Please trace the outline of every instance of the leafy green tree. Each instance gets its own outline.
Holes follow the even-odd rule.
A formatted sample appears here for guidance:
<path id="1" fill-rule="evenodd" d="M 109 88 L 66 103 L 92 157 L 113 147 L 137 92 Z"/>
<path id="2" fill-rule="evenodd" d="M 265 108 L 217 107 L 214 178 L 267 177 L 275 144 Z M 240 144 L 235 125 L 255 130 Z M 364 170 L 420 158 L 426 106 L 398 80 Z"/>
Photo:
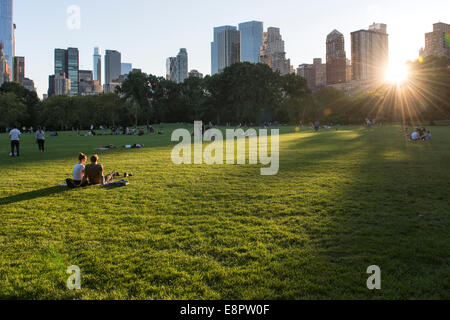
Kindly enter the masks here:
<path id="1" fill-rule="evenodd" d="M 14 93 L 19 102 L 25 105 L 27 109 L 27 111 L 20 120 L 21 124 L 28 127 L 31 126 L 38 126 L 39 117 L 41 106 L 40 100 L 37 95 L 35 91 L 30 91 L 24 87 L 20 83 L 14 82 L 5 82 L 0 88 L 0 93 Z"/>
<path id="2" fill-rule="evenodd" d="M 126 80 L 116 89 L 121 98 L 133 107 L 133 111 L 135 116 L 135 125 L 138 126 L 138 117 L 140 112 L 148 113 L 151 108 L 150 99 L 151 101 L 152 78 L 141 72 L 133 72 L 128 75 Z"/>
<path id="3" fill-rule="evenodd" d="M 19 101 L 16 95 L 12 92 L 0 94 L 0 128 L 10 128 L 14 125 L 20 126 L 24 124 L 20 120 L 27 118 L 27 108 L 25 104 Z"/>

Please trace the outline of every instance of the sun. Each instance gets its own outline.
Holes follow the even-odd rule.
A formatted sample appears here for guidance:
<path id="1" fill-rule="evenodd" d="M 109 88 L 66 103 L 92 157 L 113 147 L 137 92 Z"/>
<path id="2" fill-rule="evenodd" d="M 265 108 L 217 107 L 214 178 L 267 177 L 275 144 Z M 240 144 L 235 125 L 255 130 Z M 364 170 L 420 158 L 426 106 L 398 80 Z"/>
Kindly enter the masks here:
<path id="1" fill-rule="evenodd" d="M 399 84 L 407 80 L 408 76 L 408 68 L 403 64 L 397 64 L 395 65 L 391 65 L 387 68 L 386 73 L 385 80 L 388 82 L 392 83 Z"/>

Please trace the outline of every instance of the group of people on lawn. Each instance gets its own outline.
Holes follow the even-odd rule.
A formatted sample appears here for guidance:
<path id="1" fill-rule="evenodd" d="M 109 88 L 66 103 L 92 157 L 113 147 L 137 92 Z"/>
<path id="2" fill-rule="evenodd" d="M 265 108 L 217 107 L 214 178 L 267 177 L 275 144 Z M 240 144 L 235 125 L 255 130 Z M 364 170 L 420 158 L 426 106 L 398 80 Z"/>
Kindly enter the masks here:
<path id="1" fill-rule="evenodd" d="M 68 188 L 73 188 L 85 186 L 90 185 L 103 185 L 111 183 L 115 177 L 120 176 L 115 170 L 111 173 L 105 176 L 103 170 L 103 165 L 100 163 L 98 163 L 98 155 L 91 156 L 90 160 L 90 164 L 85 165 L 87 161 L 87 157 L 84 153 L 80 153 L 78 159 L 78 163 L 74 166 L 73 171 L 73 179 L 67 179 L 66 181 Z"/>
<path id="2" fill-rule="evenodd" d="M 411 141 L 430 141 L 431 139 L 431 132 L 426 130 L 424 127 L 416 127 L 414 131 L 413 131 L 410 136 L 409 132 L 409 128 L 405 128 L 405 137 L 406 137 Z"/>

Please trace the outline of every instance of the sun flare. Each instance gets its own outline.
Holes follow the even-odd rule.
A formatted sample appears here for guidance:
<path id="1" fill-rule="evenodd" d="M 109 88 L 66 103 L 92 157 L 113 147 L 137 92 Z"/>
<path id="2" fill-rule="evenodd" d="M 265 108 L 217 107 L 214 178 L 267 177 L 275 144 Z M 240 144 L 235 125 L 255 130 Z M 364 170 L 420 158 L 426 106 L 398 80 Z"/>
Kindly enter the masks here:
<path id="1" fill-rule="evenodd" d="M 386 72 L 386 76 L 385 78 L 387 82 L 394 83 L 398 84 L 404 82 L 408 77 L 408 69 L 405 65 L 399 64 L 397 65 L 390 65 L 387 70 Z"/>

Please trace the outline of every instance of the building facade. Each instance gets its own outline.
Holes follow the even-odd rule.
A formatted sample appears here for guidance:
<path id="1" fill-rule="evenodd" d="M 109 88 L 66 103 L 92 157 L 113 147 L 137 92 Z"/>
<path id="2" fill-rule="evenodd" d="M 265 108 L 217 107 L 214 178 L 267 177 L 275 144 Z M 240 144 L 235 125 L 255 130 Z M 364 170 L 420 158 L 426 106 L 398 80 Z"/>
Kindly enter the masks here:
<path id="1" fill-rule="evenodd" d="M 218 72 L 221 73 L 226 68 L 232 65 L 232 64 L 240 62 L 240 32 L 237 30 L 229 29 L 225 29 L 219 33 L 217 41 L 218 45 Z"/>
<path id="2" fill-rule="evenodd" d="M 70 79 L 66 77 L 65 73 L 58 73 L 53 76 L 54 80 L 54 94 L 55 96 L 62 95 L 70 95 L 71 93 L 71 81 Z"/>
<path id="3" fill-rule="evenodd" d="M 34 81 L 28 78 L 24 78 L 21 82 L 21 83 L 23 86 L 25 88 L 30 91 L 36 92 L 36 90 L 35 86 Z"/>
<path id="4" fill-rule="evenodd" d="M 313 91 L 315 90 L 316 84 L 316 73 L 314 65 L 310 64 L 301 64 L 297 69 L 297 75 L 303 77 L 306 81 L 309 88 Z"/>
<path id="5" fill-rule="evenodd" d="M 278 72 L 282 75 L 288 75 L 292 70 L 290 60 L 286 58 L 285 43 L 282 39 L 279 28 L 269 27 L 267 31 L 263 33 L 263 43 L 260 49 L 260 53 L 259 62 L 264 63 L 270 66 L 273 71 Z"/>
<path id="6" fill-rule="evenodd" d="M 77 48 L 68 48 L 67 51 L 67 60 L 68 58 L 67 66 L 68 70 L 67 75 L 68 79 L 70 79 L 70 96 L 75 96 L 79 94 L 79 52 Z"/>
<path id="7" fill-rule="evenodd" d="M 387 28 L 386 24 L 374 24 L 367 30 L 360 30 L 351 33 L 352 63 L 352 80 L 365 80 L 380 81 L 384 80 L 389 60 L 389 52 Z"/>
<path id="8" fill-rule="evenodd" d="M 105 52 L 105 56 L 104 60 L 105 64 L 105 84 L 109 84 L 113 83 L 113 80 L 115 80 L 119 78 L 121 74 L 121 53 L 117 51 L 113 50 L 106 50 Z"/>
<path id="9" fill-rule="evenodd" d="M 2 46 L 0 43 L 0 86 L 3 85 L 4 82 L 8 82 L 11 81 L 12 76 L 9 67 L 8 62 L 2 50 Z"/>
<path id="10" fill-rule="evenodd" d="M 315 89 L 318 90 L 326 86 L 327 84 L 327 66 L 324 62 L 323 64 L 321 58 L 316 58 L 314 59 L 313 60 L 313 65 L 315 72 L 316 76 Z"/>
<path id="11" fill-rule="evenodd" d="M 190 79 L 190 77 L 193 77 L 202 79 L 203 78 L 203 74 L 201 73 L 197 70 L 194 69 L 190 71 L 188 75 Z"/>
<path id="12" fill-rule="evenodd" d="M 263 40 L 263 22 L 255 21 L 239 23 L 240 39 L 240 61 L 243 62 L 258 63 L 259 61 L 260 48 L 261 48 Z"/>
<path id="13" fill-rule="evenodd" d="M 326 44 L 326 69 L 327 85 L 346 82 L 346 59 L 345 44 L 344 35 L 337 30 L 333 30 L 327 37 Z"/>
<path id="14" fill-rule="evenodd" d="M 166 63 L 166 79 L 173 81 L 177 83 L 182 83 L 188 76 L 188 54 L 186 48 L 181 48 L 177 56 L 175 57 L 171 57 L 167 58 Z"/>
<path id="15" fill-rule="evenodd" d="M 168 57 L 166 61 L 166 79 L 168 80 L 175 81 L 176 77 L 176 57 Z"/>
<path id="16" fill-rule="evenodd" d="M 297 75 L 298 75 L 306 79 L 308 87 L 314 92 L 319 90 L 327 85 L 327 65 L 323 63 L 321 58 L 313 58 L 313 64 L 303 64 L 298 67 L 297 71 Z"/>
<path id="17" fill-rule="evenodd" d="M 70 81 L 70 89 L 69 96 L 76 96 L 79 92 L 79 52 L 78 48 L 70 48 L 66 49 L 55 49 L 54 54 L 54 66 L 55 82 L 58 74 L 59 79 L 63 73 Z"/>
<path id="18" fill-rule="evenodd" d="M 94 49 L 93 62 L 93 80 L 98 82 L 101 86 L 102 80 L 102 68 L 101 51 L 99 47 L 95 47 Z"/>
<path id="19" fill-rule="evenodd" d="M 211 42 L 211 75 L 217 74 L 219 72 L 218 65 L 218 37 L 219 33 L 223 31 L 228 29 L 231 30 L 236 30 L 238 29 L 234 26 L 223 26 L 219 27 L 215 27 L 214 30 L 213 38 L 213 42 Z"/>
<path id="20" fill-rule="evenodd" d="M 434 56 L 441 57 L 445 56 L 450 58 L 450 25 L 448 24 L 439 22 L 433 25 L 433 31 L 425 34 L 425 47 L 421 53 L 421 56 L 425 57 L 430 56 Z"/>
<path id="21" fill-rule="evenodd" d="M 133 68 L 132 67 L 132 63 L 121 63 L 121 75 L 127 75 L 131 72 Z"/>
<path id="22" fill-rule="evenodd" d="M 79 90 L 80 94 L 84 96 L 89 95 L 97 95 L 101 93 L 102 93 L 102 86 L 100 85 L 98 80 L 94 80 L 93 77 L 94 79 L 93 71 L 89 70 L 80 70 L 79 75 L 80 75 L 79 86 Z"/>
<path id="23" fill-rule="evenodd" d="M 188 78 L 188 54 L 186 49 L 185 48 L 181 48 L 176 58 L 176 77 L 175 82 L 179 83 L 183 83 L 186 78 Z"/>
<path id="24" fill-rule="evenodd" d="M 13 20 L 13 0 L 0 0 L 0 44 L 2 44 L 4 57 L 8 63 L 8 67 L 11 73 L 14 74 L 14 65 L 15 47 L 14 34 L 15 26 Z"/>
<path id="25" fill-rule="evenodd" d="M 13 81 L 20 83 L 21 83 L 24 81 L 25 77 L 25 57 L 14 57 L 14 72 Z"/>

